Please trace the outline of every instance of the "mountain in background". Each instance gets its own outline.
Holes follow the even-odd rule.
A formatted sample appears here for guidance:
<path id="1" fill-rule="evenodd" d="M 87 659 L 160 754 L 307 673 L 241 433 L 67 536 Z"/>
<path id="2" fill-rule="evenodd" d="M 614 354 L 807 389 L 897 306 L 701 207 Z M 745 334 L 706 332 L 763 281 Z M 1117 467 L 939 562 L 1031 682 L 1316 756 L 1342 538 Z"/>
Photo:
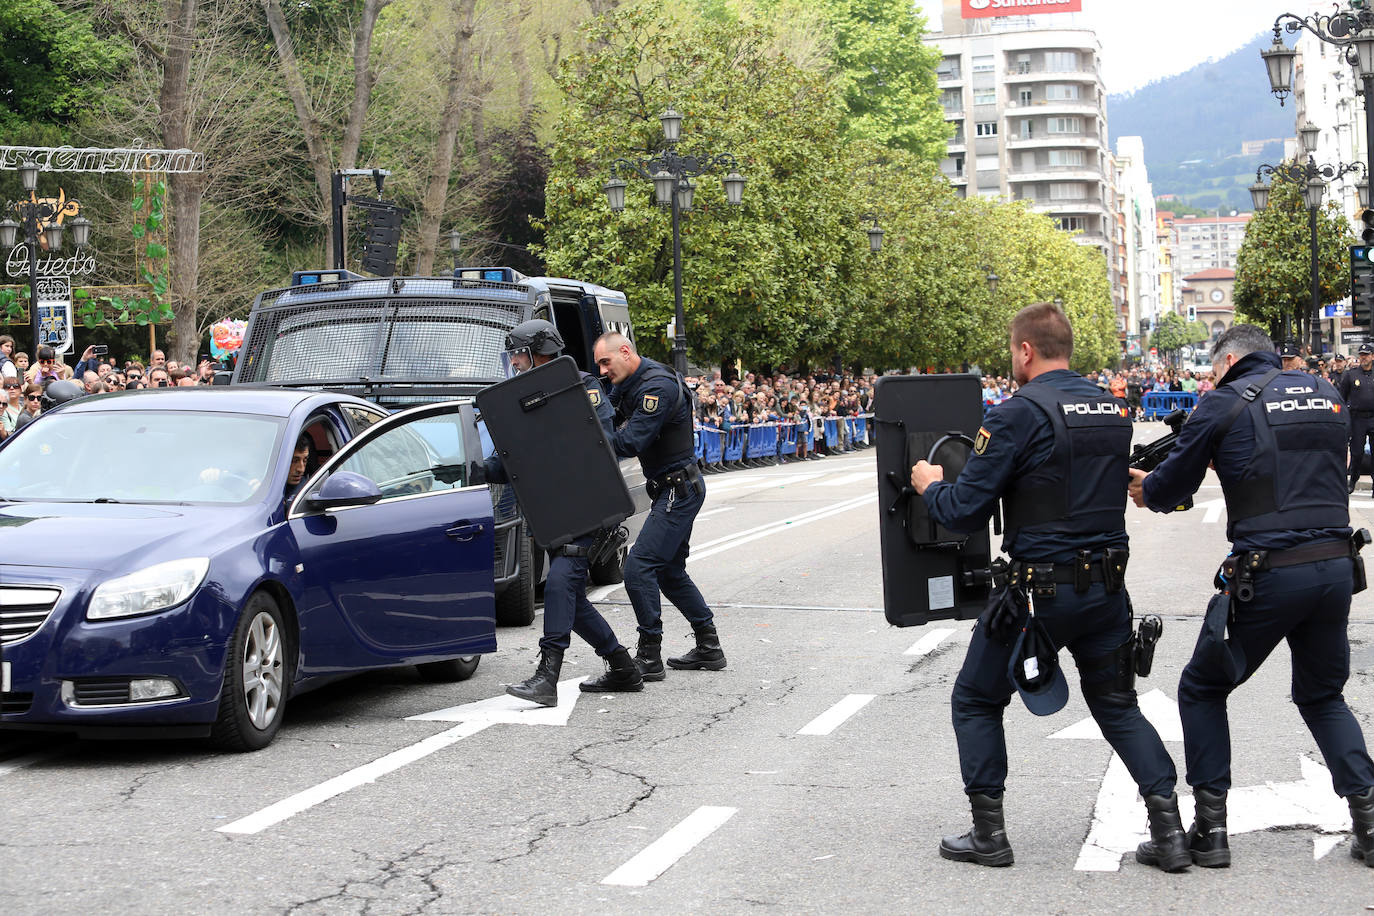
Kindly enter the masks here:
<path id="1" fill-rule="evenodd" d="M 1280 106 L 1269 90 L 1264 65 L 1258 53 L 1272 40 L 1261 32 L 1250 43 L 1221 59 L 1200 64 L 1183 73 L 1151 83 L 1131 93 L 1109 96 L 1107 107 L 1109 138 L 1132 136 L 1143 137 L 1146 164 L 1156 196 L 1172 194 L 1191 206 L 1205 210 L 1250 211 L 1249 187 L 1261 162 L 1277 163 L 1282 156 L 1282 139 L 1295 137 L 1294 105 Z"/>

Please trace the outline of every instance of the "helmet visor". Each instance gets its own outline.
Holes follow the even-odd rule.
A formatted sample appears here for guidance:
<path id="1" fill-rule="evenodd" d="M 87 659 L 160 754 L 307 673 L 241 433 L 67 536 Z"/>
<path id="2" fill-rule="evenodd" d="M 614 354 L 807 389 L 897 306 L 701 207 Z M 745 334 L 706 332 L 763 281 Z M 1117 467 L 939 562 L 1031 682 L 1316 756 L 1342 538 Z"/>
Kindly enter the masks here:
<path id="1" fill-rule="evenodd" d="M 529 369 L 532 365 L 532 358 L 531 349 L 527 346 L 504 350 L 501 355 L 501 363 L 506 379 L 511 378 Z"/>

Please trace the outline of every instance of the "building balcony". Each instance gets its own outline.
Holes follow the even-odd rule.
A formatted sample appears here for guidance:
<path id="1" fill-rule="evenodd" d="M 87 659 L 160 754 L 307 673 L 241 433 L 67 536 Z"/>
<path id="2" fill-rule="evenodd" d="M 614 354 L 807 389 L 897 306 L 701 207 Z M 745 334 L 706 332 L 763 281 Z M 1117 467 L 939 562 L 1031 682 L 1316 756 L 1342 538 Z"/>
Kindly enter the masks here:
<path id="1" fill-rule="evenodd" d="M 967 172 L 942 172 L 943 177 L 952 185 L 959 186 L 966 186 L 968 182 Z"/>
<path id="2" fill-rule="evenodd" d="M 1092 198 L 1041 199 L 1026 199 L 1035 212 L 1057 215 L 1087 214 L 1094 215 L 1100 215 L 1106 212 L 1105 207 L 1100 199 Z"/>
<path id="3" fill-rule="evenodd" d="M 943 73 L 937 74 L 937 86 L 940 88 L 959 88 L 964 82 L 961 74 L 958 70 L 951 73 Z"/>
<path id="4" fill-rule="evenodd" d="M 1011 172 L 1007 174 L 1008 183 L 1076 180 L 1100 182 L 1106 177 L 1098 169 L 1086 166 L 1077 166 L 1050 167 L 1046 166 L 1028 170 Z"/>
<path id="5" fill-rule="evenodd" d="M 1101 115 L 1097 101 L 1080 99 L 1072 100 L 1050 100 L 1046 99 L 1023 104 L 1018 100 L 1008 101 L 1004 114 L 1008 117 L 1026 117 L 1032 115 L 1080 115 L 1094 117 Z"/>
<path id="6" fill-rule="evenodd" d="M 1049 71 L 1034 67 L 1024 72 L 1013 66 L 1007 69 L 1004 75 L 1004 82 L 1012 83 L 1074 82 L 1097 85 L 1100 81 L 1100 76 L 1095 70 L 1081 67 L 1077 70 L 1067 71 Z"/>
<path id="7" fill-rule="evenodd" d="M 1055 134 L 1045 133 L 1027 137 L 1019 134 L 1008 134 L 1006 144 L 1008 150 L 1051 148 L 1070 148 L 1099 149 L 1103 148 L 1102 141 L 1094 134 L 1080 134 L 1076 135 L 1056 133 Z"/>

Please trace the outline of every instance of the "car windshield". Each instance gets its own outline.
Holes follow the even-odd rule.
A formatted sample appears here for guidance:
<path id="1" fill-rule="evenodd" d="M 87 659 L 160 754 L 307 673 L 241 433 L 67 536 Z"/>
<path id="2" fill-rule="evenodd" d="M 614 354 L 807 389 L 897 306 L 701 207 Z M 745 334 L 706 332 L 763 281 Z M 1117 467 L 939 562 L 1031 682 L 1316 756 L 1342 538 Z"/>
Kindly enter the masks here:
<path id="1" fill-rule="evenodd" d="M 87 502 L 177 503 L 245 503 L 254 497 L 272 474 L 284 421 L 278 418 L 226 413 L 160 410 L 138 411 L 64 411 L 41 417 L 0 450 L 0 499 Z"/>

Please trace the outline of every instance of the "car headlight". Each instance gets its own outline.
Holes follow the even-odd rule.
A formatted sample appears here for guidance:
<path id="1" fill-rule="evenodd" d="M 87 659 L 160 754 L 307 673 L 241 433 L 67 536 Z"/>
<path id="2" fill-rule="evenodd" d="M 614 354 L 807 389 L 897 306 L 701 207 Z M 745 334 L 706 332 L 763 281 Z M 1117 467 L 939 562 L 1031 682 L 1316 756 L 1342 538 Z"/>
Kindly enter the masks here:
<path id="1" fill-rule="evenodd" d="M 92 596 L 86 613 L 87 619 L 98 620 L 147 614 L 171 607 L 186 601 L 205 578 L 210 560 L 202 557 L 176 560 L 154 565 L 125 576 L 109 580 L 98 586 Z"/>

